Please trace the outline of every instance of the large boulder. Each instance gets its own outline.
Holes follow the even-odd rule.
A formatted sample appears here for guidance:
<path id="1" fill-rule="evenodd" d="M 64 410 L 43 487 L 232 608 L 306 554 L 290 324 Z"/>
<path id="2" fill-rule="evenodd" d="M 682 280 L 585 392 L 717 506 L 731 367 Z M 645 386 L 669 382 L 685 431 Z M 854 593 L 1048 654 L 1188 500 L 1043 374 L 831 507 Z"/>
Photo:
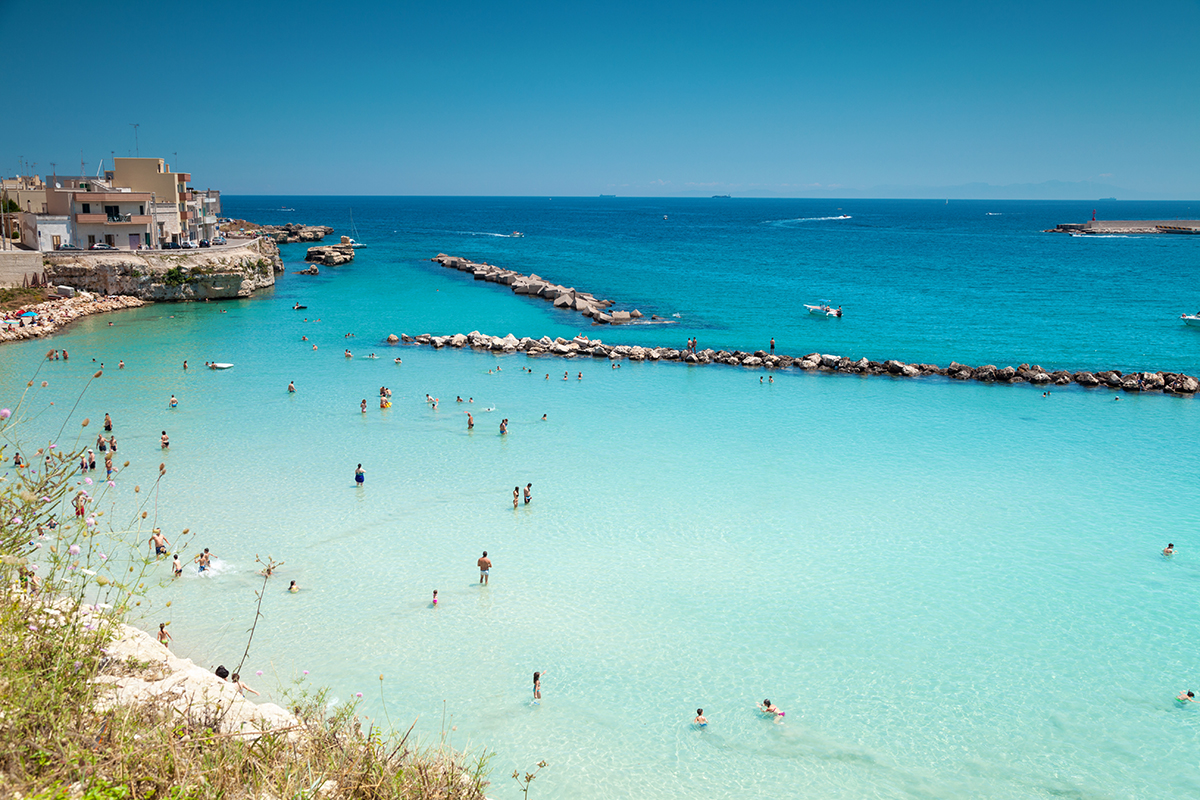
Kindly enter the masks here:
<path id="1" fill-rule="evenodd" d="M 611 314 L 612 320 L 615 323 L 625 323 L 631 321 L 631 316 L 629 312 L 621 311 L 616 311 Z"/>
<path id="2" fill-rule="evenodd" d="M 399 342 L 399 338 L 394 334 L 392 334 L 387 337 L 386 341 L 390 344 L 394 344 Z"/>
<path id="3" fill-rule="evenodd" d="M 1074 373 L 1074 381 L 1080 385 L 1087 387 L 1094 387 L 1100 385 L 1101 381 L 1097 376 L 1090 372 L 1084 371 Z"/>

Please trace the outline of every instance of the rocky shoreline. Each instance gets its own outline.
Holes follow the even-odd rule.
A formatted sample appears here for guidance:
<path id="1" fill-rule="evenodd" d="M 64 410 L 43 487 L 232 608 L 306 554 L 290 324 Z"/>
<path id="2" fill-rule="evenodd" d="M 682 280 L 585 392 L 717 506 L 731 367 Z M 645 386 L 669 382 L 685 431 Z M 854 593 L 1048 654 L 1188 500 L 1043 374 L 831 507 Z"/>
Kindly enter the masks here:
<path id="1" fill-rule="evenodd" d="M 142 306 L 146 303 L 138 298 L 130 296 L 99 297 L 86 292 L 82 292 L 71 298 L 50 300 L 28 307 L 26 311 L 36 311 L 41 324 L 21 326 L 0 326 L 0 343 L 18 341 L 42 337 L 54 333 L 79 318 L 95 314 Z"/>
<path id="2" fill-rule="evenodd" d="M 445 267 L 472 274 L 474 279 L 509 286 L 514 294 L 540 298 L 552 302 L 555 308 L 578 311 L 584 316 L 599 324 L 621 324 L 643 319 L 643 315 L 639 310 L 625 311 L 609 311 L 615 302 L 608 299 L 598 299 L 592 294 L 553 283 L 535 274 L 526 275 L 518 272 L 441 253 L 430 260 Z M 674 321 L 652 316 L 649 321 L 656 323 L 670 323 Z"/>
<path id="3" fill-rule="evenodd" d="M 954 380 L 1004 384 L 1028 383 L 1038 386 L 1077 384 L 1086 388 L 1108 388 L 1131 392 L 1151 392 L 1189 396 L 1200 390 L 1200 380 L 1182 373 L 1164 372 L 1123 373 L 1119 370 L 1070 372 L 1065 370 L 1048 371 L 1037 365 L 1022 364 L 1017 367 L 988 365 L 973 367 L 955 362 L 946 367 L 930 364 L 906 363 L 895 360 L 875 361 L 828 354 L 812 353 L 800 357 L 763 351 L 690 350 L 632 345 L 606 345 L 601 340 L 578 336 L 573 339 L 543 337 L 539 339 L 493 336 L 474 331 L 468 334 L 457 333 L 449 336 L 435 336 L 430 334 L 389 336 L 387 341 L 415 345 L 476 349 L 500 353 L 524 353 L 528 355 L 639 361 L 672 361 L 696 365 L 715 364 L 777 370 L 793 368 L 802 370 L 911 378 L 938 375 Z"/>
<path id="4" fill-rule="evenodd" d="M 273 239 L 276 244 L 285 244 L 322 241 L 325 236 L 333 234 L 334 230 L 331 226 L 312 226 L 295 223 L 288 223 L 284 225 L 261 225 L 244 220 L 232 220 L 221 225 L 222 232 L 230 236 L 240 236 L 243 229 L 249 234 L 261 235 Z"/>
<path id="5" fill-rule="evenodd" d="M 189 714 L 215 720 L 216 732 L 228 734 L 253 734 L 265 731 L 296 730 L 301 725 L 295 716 L 274 703 L 253 703 L 238 692 L 236 686 L 190 660 L 177 657 L 149 634 L 127 624 L 118 624 L 113 631 L 114 638 L 105 648 L 106 659 L 96 680 L 110 689 L 100 698 L 101 710 L 117 705 L 135 706 L 146 703 L 173 708 L 182 716 Z"/>

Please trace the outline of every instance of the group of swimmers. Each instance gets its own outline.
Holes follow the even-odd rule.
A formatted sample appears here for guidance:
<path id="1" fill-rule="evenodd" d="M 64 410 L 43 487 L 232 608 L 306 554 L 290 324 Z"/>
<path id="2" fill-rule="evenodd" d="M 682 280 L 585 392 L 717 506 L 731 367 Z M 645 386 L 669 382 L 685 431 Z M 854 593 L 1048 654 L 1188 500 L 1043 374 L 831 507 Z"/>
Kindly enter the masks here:
<path id="1" fill-rule="evenodd" d="M 1186 690 L 1181 692 L 1175 699 L 1180 703 L 1196 702 L 1194 691 Z M 1162 555 L 1168 557 L 1173 556 L 1176 552 L 1173 543 L 1168 543 L 1166 547 L 1162 551 Z"/>

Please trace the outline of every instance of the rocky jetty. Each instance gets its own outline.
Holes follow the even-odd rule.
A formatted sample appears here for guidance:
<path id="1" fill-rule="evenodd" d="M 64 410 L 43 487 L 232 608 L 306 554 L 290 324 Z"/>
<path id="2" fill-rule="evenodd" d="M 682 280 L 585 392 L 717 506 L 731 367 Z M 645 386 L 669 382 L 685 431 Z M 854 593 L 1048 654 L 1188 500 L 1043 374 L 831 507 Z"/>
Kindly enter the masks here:
<path id="1" fill-rule="evenodd" d="M 123 309 L 144 306 L 144 301 L 132 296 L 101 297 L 85 292 L 81 292 L 75 296 L 70 298 L 51 300 L 28 307 L 22 310 L 36 312 L 38 316 L 24 320 L 35 319 L 37 324 L 16 325 L 8 326 L 0 325 L 0 342 L 20 341 L 48 335 L 84 316 Z"/>
<path id="2" fill-rule="evenodd" d="M 501 353 L 523 353 L 534 356 L 642 361 L 673 361 L 696 365 L 719 364 L 759 369 L 786 369 L 909 378 L 940 376 L 954 380 L 1006 384 L 1028 383 L 1037 386 L 1077 384 L 1087 388 L 1100 387 L 1133 392 L 1158 391 L 1166 394 L 1193 395 L 1200 389 L 1200 380 L 1182 373 L 1162 372 L 1121 373 L 1115 369 L 1098 373 L 1043 369 L 1038 365 L 996 367 L 992 365 L 973 367 L 955 362 L 946 367 L 931 364 L 905 363 L 897 360 L 875 361 L 814 352 L 803 356 L 770 353 L 765 351 L 690 350 L 632 345 L 606 345 L 601 340 L 580 336 L 571 339 L 543 337 L 539 339 L 518 338 L 511 334 L 500 337 L 474 331 L 446 336 L 400 334 L 402 344 L 460 348 L 467 347 Z"/>
<path id="3" fill-rule="evenodd" d="M 240 246 L 186 251 L 59 251 L 43 253 L 43 268 L 48 284 L 63 285 L 103 295 L 130 295 L 144 300 L 163 301 L 180 301 L 226 299 L 248 297 L 256 290 L 273 286 L 276 274 L 284 270 L 277 246 L 270 239 L 255 239 Z"/>
<path id="4" fill-rule="evenodd" d="M 525 275 L 521 273 L 443 253 L 431 259 L 445 267 L 472 274 L 474 280 L 509 286 L 514 294 L 536 297 L 552 303 L 556 308 L 579 311 L 583 316 L 591 318 L 594 324 L 621 324 L 643 319 L 642 313 L 636 309 L 629 311 L 611 311 L 614 301 L 606 299 L 599 299 L 592 294 L 551 282 L 535 274 Z M 649 322 L 671 322 L 653 316 Z"/>
<path id="5" fill-rule="evenodd" d="M 1139 235 L 1169 233 L 1200 234 L 1200 220 L 1091 220 L 1085 223 L 1061 223 L 1054 228 L 1043 231 L 1078 235 Z"/>
<path id="6" fill-rule="evenodd" d="M 339 266 L 354 260 L 355 254 L 354 248 L 348 244 L 339 244 L 335 245 L 327 245 L 308 248 L 305 258 L 306 262 L 317 262 L 329 266 Z"/>
<path id="7" fill-rule="evenodd" d="M 312 264 L 311 266 L 305 269 L 299 270 L 294 270 L 292 274 L 309 275 L 317 275 L 320 273 L 319 269 L 316 264 Z"/>
<path id="8" fill-rule="evenodd" d="M 334 228 L 327 226 L 313 226 L 294 223 L 288 223 L 282 226 L 274 225 L 261 225 L 243 220 L 233 220 L 221 225 L 221 231 L 233 235 L 238 235 L 243 231 L 251 235 L 259 235 L 271 238 L 278 244 L 284 244 L 310 242 L 321 242 L 325 236 L 334 234 Z"/>

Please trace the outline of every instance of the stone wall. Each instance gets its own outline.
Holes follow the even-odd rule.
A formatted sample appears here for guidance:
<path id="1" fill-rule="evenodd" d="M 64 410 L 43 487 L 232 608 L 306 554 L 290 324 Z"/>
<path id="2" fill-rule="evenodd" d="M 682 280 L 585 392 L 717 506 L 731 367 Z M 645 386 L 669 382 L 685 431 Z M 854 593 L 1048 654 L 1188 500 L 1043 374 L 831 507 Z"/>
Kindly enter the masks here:
<path id="1" fill-rule="evenodd" d="M 187 251 L 101 251 L 44 253 L 45 273 L 51 284 L 68 286 L 104 295 L 122 294 L 155 301 L 183 301 L 247 297 L 256 290 L 273 286 L 275 274 L 284 270 L 277 246 L 269 240 L 257 239 L 240 246 Z"/>
<path id="2" fill-rule="evenodd" d="M 42 254 L 34 251 L 0 251 L 0 288 L 20 287 L 34 276 L 39 276 L 42 271 Z"/>

